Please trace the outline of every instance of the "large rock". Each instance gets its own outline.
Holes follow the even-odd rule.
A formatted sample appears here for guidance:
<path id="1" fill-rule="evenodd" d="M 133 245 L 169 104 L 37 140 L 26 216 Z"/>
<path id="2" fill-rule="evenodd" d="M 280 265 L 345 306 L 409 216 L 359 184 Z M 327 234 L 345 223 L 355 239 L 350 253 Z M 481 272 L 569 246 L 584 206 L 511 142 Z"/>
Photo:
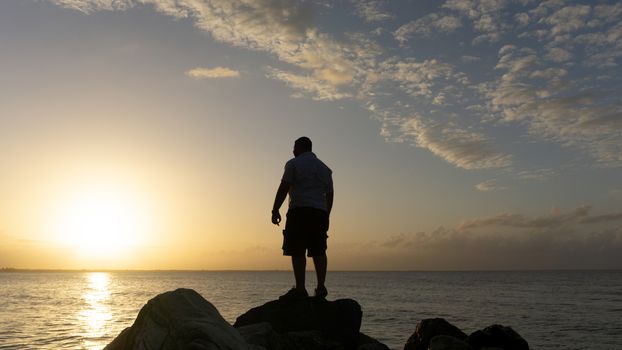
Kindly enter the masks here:
<path id="1" fill-rule="evenodd" d="M 474 349 L 485 348 L 497 348 L 505 350 L 529 350 L 528 342 L 510 327 L 499 325 L 493 325 L 481 330 L 475 331 L 468 337 L 467 341 Z"/>
<path id="2" fill-rule="evenodd" d="M 133 325 L 125 330 L 107 346 L 105 350 L 196 350 L 200 349 L 219 350 L 246 350 L 250 348 L 238 331 L 225 321 L 216 308 L 195 291 L 188 289 L 177 289 L 177 290 L 161 294 L 150 300 L 140 311 Z"/>
<path id="3" fill-rule="evenodd" d="M 311 332 L 315 335 L 320 334 L 327 336 L 328 340 L 336 340 L 347 348 L 353 347 L 357 342 L 361 325 L 362 313 L 360 305 L 352 299 L 343 299 L 331 301 L 315 298 L 306 298 L 295 300 L 276 300 L 254 308 L 237 318 L 234 327 L 238 328 L 263 322 L 269 323 L 274 330 L 281 335 L 296 332 Z M 298 339 L 298 335 L 293 335 Z M 329 348 L 334 347 L 330 344 Z M 315 333 L 312 331 L 320 331 Z"/>
<path id="4" fill-rule="evenodd" d="M 405 345 L 404 350 L 427 350 L 430 344 L 431 339 L 440 335 L 450 336 L 463 341 L 467 338 L 467 335 L 459 329 L 442 318 L 435 318 L 431 319 L 425 319 L 419 322 L 416 326 L 415 332 L 410 336 Z"/>

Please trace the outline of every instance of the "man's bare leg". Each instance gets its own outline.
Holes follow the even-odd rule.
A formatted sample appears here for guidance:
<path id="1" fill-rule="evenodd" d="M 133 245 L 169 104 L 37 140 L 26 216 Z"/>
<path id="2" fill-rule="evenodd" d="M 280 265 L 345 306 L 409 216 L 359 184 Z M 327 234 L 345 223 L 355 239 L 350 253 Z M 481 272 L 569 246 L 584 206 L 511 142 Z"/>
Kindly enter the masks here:
<path id="1" fill-rule="evenodd" d="M 324 287 L 327 269 L 327 256 L 325 255 L 323 256 L 314 256 L 313 259 L 317 277 L 317 287 L 319 288 Z"/>
<path id="2" fill-rule="evenodd" d="M 296 289 L 301 290 L 305 290 L 305 276 L 306 262 L 306 258 L 303 254 L 302 256 L 291 256 L 292 265 L 295 277 L 296 285 Z"/>

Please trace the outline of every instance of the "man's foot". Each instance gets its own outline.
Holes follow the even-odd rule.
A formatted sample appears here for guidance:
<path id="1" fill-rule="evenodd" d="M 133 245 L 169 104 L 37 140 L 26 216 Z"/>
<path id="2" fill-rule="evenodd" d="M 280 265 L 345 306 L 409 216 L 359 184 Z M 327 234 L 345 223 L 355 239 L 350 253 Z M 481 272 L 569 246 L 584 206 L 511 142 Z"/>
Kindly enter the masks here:
<path id="1" fill-rule="evenodd" d="M 318 298 L 325 299 L 328 294 L 328 292 L 325 286 L 320 286 L 315 289 L 315 297 Z"/>
<path id="2" fill-rule="evenodd" d="M 283 295 L 279 297 L 279 300 L 303 299 L 308 297 L 308 293 L 307 293 L 306 289 L 298 289 L 294 287 L 288 291 L 288 292 Z"/>

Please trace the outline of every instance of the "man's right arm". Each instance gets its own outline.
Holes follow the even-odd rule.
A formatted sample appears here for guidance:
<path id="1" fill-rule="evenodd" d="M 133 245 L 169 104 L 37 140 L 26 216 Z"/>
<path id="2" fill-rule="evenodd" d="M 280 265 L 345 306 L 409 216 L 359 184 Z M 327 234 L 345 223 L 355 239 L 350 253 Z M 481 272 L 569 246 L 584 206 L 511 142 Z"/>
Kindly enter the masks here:
<path id="1" fill-rule="evenodd" d="M 271 220 L 274 225 L 279 225 L 281 218 L 279 210 L 285 199 L 288 193 L 290 184 L 282 180 L 276 193 L 272 211 L 272 218 Z"/>
<path id="2" fill-rule="evenodd" d="M 325 198 L 326 196 L 326 204 L 329 217 L 332 209 L 334 196 L 334 191 L 330 191 L 332 192 L 327 192 Z"/>

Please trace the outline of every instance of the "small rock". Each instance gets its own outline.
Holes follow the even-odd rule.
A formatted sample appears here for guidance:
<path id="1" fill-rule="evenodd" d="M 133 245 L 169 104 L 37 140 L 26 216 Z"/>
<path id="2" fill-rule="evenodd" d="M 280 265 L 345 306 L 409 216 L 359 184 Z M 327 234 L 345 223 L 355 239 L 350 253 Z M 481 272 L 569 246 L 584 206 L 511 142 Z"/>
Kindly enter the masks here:
<path id="1" fill-rule="evenodd" d="M 510 327 L 499 325 L 493 325 L 474 332 L 468 337 L 467 342 L 473 347 L 477 349 L 484 348 L 499 348 L 505 350 L 529 350 L 529 346 L 526 340 L 522 337 Z"/>
<path id="2" fill-rule="evenodd" d="M 424 319 L 417 324 L 415 332 L 410 336 L 405 345 L 404 350 L 427 350 L 431 339 L 436 336 L 443 335 L 451 336 L 459 340 L 463 340 L 467 338 L 467 335 L 459 329 L 442 318 L 435 318 L 431 319 Z"/>

